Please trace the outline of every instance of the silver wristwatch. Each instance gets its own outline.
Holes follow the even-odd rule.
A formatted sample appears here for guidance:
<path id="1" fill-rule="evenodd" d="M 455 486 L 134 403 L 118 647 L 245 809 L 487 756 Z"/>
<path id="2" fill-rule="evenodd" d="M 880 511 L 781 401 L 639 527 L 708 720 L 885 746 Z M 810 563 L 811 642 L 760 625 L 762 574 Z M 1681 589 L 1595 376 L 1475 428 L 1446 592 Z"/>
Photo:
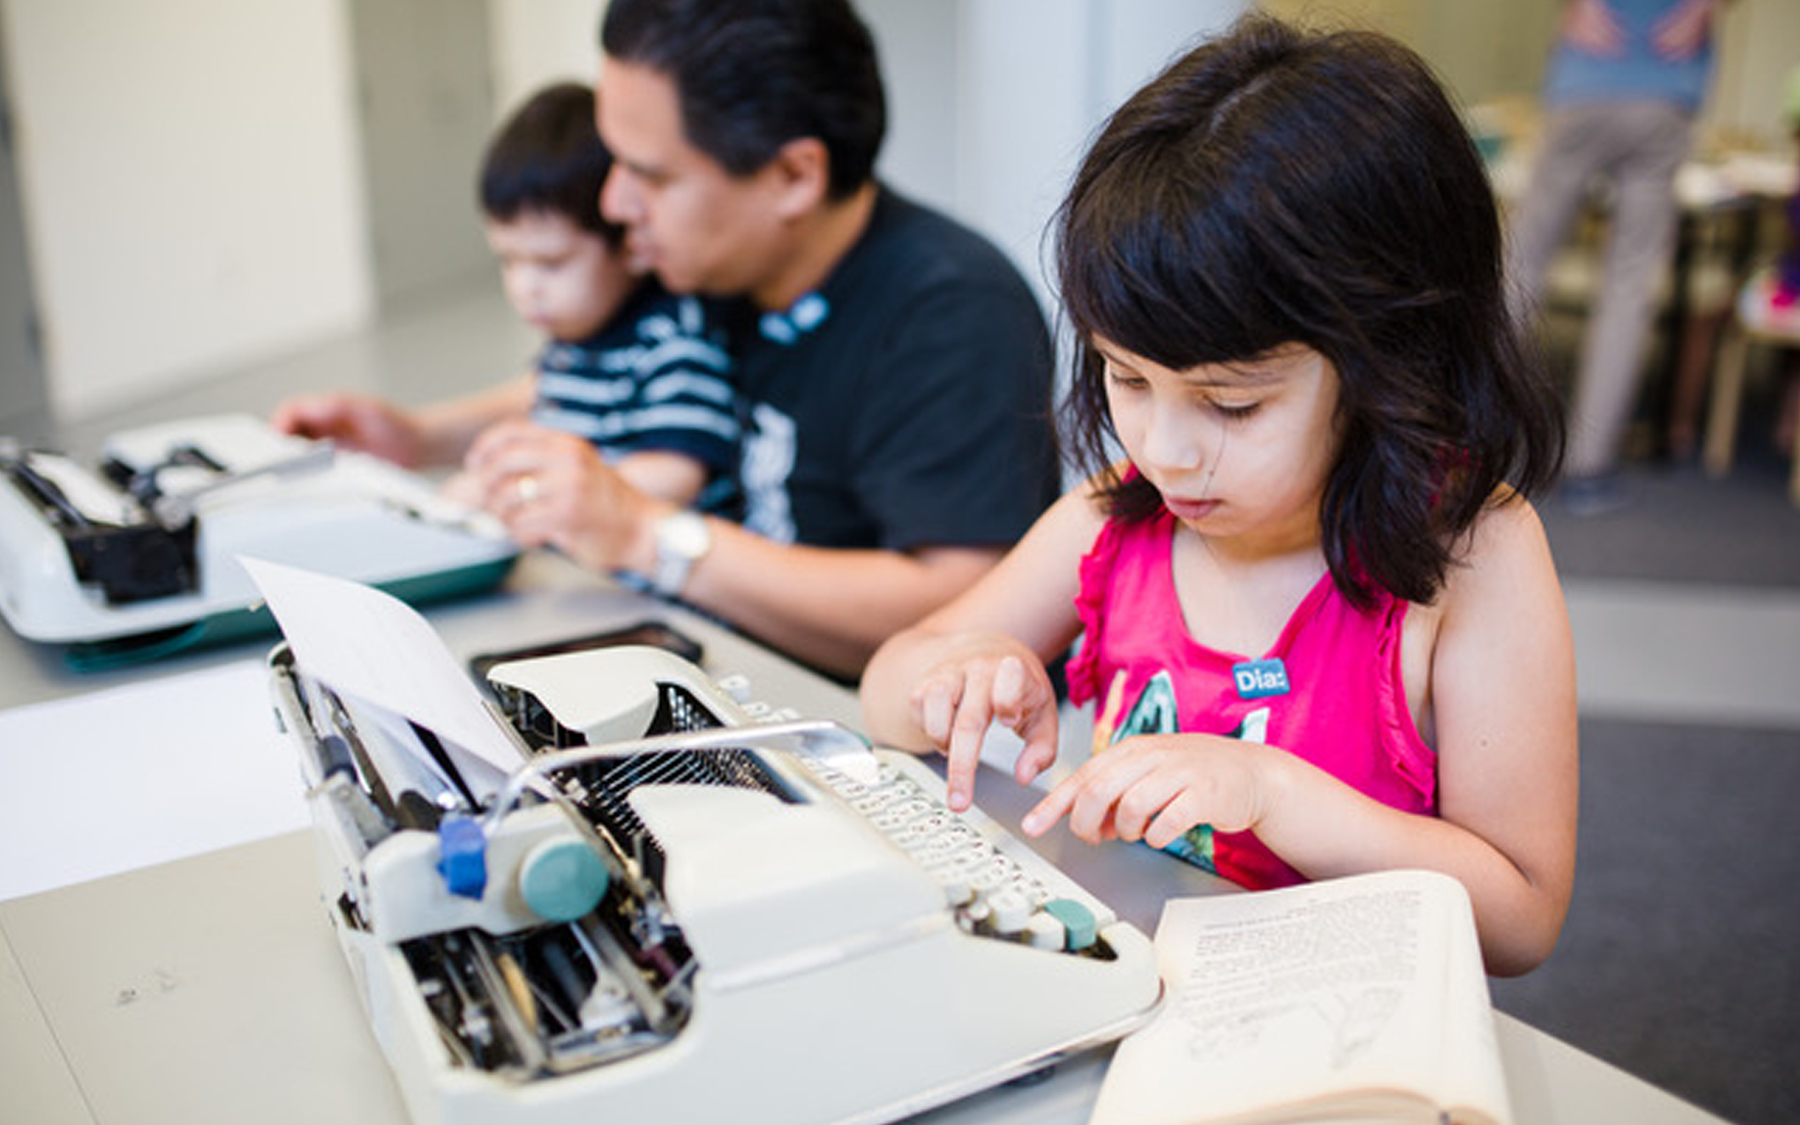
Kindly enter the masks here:
<path id="1" fill-rule="evenodd" d="M 712 537 L 706 519 L 695 511 L 681 510 L 659 518 L 654 530 L 655 565 L 650 584 L 658 594 L 669 597 L 678 596 L 685 586 L 693 566 L 711 549 Z"/>

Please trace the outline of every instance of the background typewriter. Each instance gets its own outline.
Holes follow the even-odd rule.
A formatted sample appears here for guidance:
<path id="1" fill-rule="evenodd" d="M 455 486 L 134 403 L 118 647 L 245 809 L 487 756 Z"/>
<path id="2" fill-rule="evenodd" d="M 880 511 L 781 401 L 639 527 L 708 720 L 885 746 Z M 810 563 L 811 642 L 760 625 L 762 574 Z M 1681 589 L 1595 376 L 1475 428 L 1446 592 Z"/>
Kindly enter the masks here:
<path id="1" fill-rule="evenodd" d="M 249 415 L 220 415 L 174 421 L 113 434 L 92 468 L 63 453 L 29 448 L 0 437 L 0 615 L 19 635 L 35 642 L 68 645 L 72 664 L 94 666 L 152 657 L 193 646 L 272 632 L 273 622 L 256 608 L 257 592 L 236 559 L 245 554 L 380 585 L 412 601 L 430 601 L 484 590 L 504 579 L 518 551 L 494 518 L 439 495 L 432 481 L 374 457 L 275 432 Z"/>

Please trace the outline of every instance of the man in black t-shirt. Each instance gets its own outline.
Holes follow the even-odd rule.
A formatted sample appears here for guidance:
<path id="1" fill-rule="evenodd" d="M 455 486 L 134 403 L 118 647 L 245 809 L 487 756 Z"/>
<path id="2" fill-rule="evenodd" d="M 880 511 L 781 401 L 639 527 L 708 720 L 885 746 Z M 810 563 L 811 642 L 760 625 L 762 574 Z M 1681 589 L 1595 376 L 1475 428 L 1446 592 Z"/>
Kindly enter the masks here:
<path id="1" fill-rule="evenodd" d="M 750 413 L 741 483 L 747 494 L 746 526 L 774 540 L 819 546 L 909 551 L 947 544 L 1011 545 L 1054 492 L 1055 468 L 1045 430 L 1049 360 L 1042 319 L 1022 279 L 996 249 L 963 228 L 882 188 L 864 234 L 823 283 L 787 314 L 760 316 L 742 353 L 741 392 Z"/>
<path id="2" fill-rule="evenodd" d="M 743 525 L 681 511 L 629 489 L 593 457 L 545 464 L 523 445 L 489 442 L 477 470 L 501 493 L 528 476 L 535 486 L 506 518 L 522 542 L 553 544 L 591 566 L 631 572 L 826 671 L 853 678 L 879 642 L 964 589 L 997 561 L 1056 495 L 1059 478 L 1051 406 L 1052 352 L 1040 310 L 1018 271 L 980 236 L 879 186 L 872 171 L 885 127 L 884 99 L 872 39 L 846 0 L 611 0 L 604 18 L 598 128 L 616 160 L 599 202 L 606 217 L 626 227 L 628 249 L 673 291 L 742 299 L 738 338 L 745 439 L 740 473 L 746 506 Z"/>

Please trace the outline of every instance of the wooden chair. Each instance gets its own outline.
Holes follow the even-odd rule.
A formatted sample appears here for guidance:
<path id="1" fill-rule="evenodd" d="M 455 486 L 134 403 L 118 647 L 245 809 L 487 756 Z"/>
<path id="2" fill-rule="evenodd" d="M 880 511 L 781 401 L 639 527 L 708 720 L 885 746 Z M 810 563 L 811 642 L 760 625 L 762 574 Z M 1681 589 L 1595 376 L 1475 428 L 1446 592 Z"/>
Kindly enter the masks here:
<path id="1" fill-rule="evenodd" d="M 1777 308 L 1772 301 L 1775 291 L 1775 272 L 1771 266 L 1754 273 L 1740 291 L 1730 323 L 1725 327 L 1712 387 L 1703 454 L 1705 469 L 1711 476 L 1720 477 L 1729 473 L 1733 459 L 1750 347 L 1754 344 L 1800 349 L 1800 303 Z M 1791 502 L 1800 507 L 1800 427 L 1796 427 L 1789 491 Z"/>

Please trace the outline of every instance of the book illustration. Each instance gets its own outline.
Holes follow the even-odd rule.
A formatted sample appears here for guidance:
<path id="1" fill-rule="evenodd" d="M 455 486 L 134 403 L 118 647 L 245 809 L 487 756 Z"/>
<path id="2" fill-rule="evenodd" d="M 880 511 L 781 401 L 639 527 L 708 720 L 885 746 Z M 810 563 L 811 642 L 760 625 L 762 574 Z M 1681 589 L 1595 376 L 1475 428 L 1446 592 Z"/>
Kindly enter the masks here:
<path id="1" fill-rule="evenodd" d="M 1398 1013 L 1404 992 L 1396 987 L 1376 986 L 1358 990 L 1321 994 L 1286 1005 L 1252 1010 L 1210 1023 L 1205 1015 L 1189 1016 L 1188 1054 L 1195 1060 L 1214 1060 L 1238 1051 L 1254 1052 L 1268 1039 L 1279 1041 L 1285 1034 L 1314 1039 L 1322 1027 L 1330 1039 L 1329 1069 L 1336 1071 L 1351 1067 L 1380 1039 L 1389 1021 Z"/>
<path id="2" fill-rule="evenodd" d="M 1365 989 L 1352 998 L 1344 1010 L 1336 1014 L 1334 1025 L 1336 1033 L 1336 1047 L 1332 1059 L 1334 1069 L 1342 1069 L 1351 1065 L 1380 1038 L 1388 1022 L 1399 1010 L 1403 995 L 1401 988 L 1390 986 L 1380 986 Z M 1325 1018 L 1332 1019 L 1331 1015 L 1321 1012 Z"/>

